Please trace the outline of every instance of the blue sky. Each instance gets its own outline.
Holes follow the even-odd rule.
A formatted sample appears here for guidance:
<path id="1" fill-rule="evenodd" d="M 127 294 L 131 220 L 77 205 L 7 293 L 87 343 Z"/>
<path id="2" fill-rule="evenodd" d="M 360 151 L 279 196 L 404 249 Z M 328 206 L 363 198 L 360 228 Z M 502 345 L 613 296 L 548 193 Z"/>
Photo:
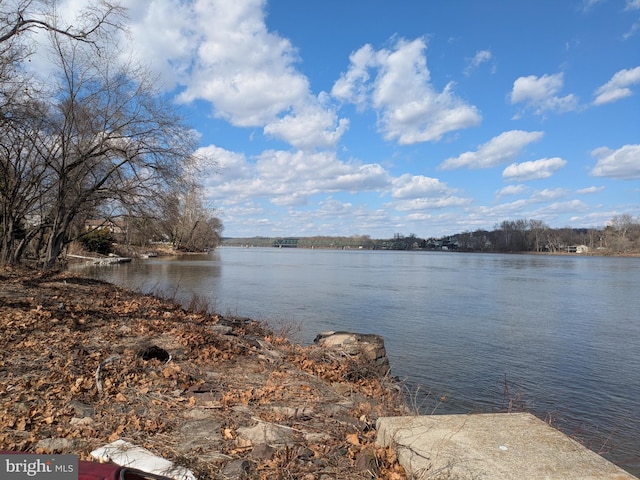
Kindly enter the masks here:
<path id="1" fill-rule="evenodd" d="M 602 227 L 617 214 L 640 215 L 640 0 L 458 0 L 454 1 L 362 0 L 196 0 L 125 0 L 130 6 L 130 45 L 139 60 L 149 64 L 191 124 L 201 134 L 201 151 L 218 165 L 203 172 L 208 201 L 225 224 L 224 236 L 255 236 L 367 235 L 382 239 L 398 233 L 429 237 L 493 227 L 503 221 L 524 218 L 541 220 L 553 227 Z"/>

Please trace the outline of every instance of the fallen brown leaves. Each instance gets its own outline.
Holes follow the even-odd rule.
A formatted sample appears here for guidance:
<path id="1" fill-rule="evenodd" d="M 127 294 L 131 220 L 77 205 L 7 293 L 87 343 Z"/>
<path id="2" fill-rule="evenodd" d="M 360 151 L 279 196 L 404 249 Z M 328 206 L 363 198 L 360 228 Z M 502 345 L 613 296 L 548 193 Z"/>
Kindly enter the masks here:
<path id="1" fill-rule="evenodd" d="M 65 439 L 55 453 L 75 453 L 90 460 L 89 451 L 121 437 L 192 469 L 201 480 L 219 478 L 230 459 L 250 459 L 251 463 L 249 478 L 318 478 L 324 473 L 330 478 L 406 478 L 392 451 L 375 445 L 375 417 L 403 413 L 402 397 L 389 381 L 370 374 L 365 367 L 314 346 L 302 347 L 275 336 L 258 323 L 247 319 L 229 319 L 188 310 L 154 297 L 133 293 L 108 284 L 64 273 L 42 273 L 0 268 L 0 448 L 36 452 L 57 450 L 46 439 Z M 287 443 L 273 446 L 273 454 L 257 455 L 257 445 L 238 434 L 239 429 L 265 423 L 291 433 Z M 201 438 L 185 433 L 185 424 L 201 420 L 216 427 Z M 172 355 L 169 362 L 142 358 L 151 346 Z M 215 325 L 231 326 L 231 334 L 216 333 Z"/>

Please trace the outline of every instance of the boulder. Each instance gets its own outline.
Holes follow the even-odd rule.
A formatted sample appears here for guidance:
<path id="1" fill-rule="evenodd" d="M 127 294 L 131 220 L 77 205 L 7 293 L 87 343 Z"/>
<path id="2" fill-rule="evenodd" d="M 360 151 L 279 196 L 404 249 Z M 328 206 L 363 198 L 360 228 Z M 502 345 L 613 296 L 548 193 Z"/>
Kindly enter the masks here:
<path id="1" fill-rule="evenodd" d="M 370 367 L 381 376 L 389 375 L 390 367 L 384 344 L 384 340 L 382 336 L 374 334 L 365 334 L 341 331 L 337 332 L 330 332 L 319 333 L 314 340 L 315 344 L 341 352 Z"/>

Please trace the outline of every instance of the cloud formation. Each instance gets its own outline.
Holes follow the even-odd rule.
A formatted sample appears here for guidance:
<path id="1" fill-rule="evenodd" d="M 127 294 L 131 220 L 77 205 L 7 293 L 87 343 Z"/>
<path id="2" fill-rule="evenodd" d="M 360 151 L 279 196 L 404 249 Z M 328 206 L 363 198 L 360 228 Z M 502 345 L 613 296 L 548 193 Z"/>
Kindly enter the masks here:
<path id="1" fill-rule="evenodd" d="M 570 94 L 562 97 L 558 95 L 563 86 L 564 80 L 563 72 L 551 75 L 545 75 L 538 77 L 531 75 L 524 77 L 520 77 L 514 81 L 513 88 L 510 97 L 511 104 L 523 103 L 537 115 L 542 115 L 547 112 L 552 112 L 561 113 L 577 109 L 578 101 L 577 96 Z"/>
<path id="2" fill-rule="evenodd" d="M 491 51 L 487 50 L 479 50 L 473 58 L 469 62 L 467 66 L 464 71 L 464 75 L 468 76 L 475 70 L 483 63 L 488 62 L 492 59 L 492 55 Z"/>
<path id="3" fill-rule="evenodd" d="M 615 73 L 609 81 L 597 89 L 594 93 L 596 97 L 593 102 L 595 106 L 616 101 L 629 96 L 632 95 L 632 91 L 629 87 L 632 85 L 640 83 L 640 66 L 630 69 L 624 69 Z"/>
<path id="4" fill-rule="evenodd" d="M 601 147 L 592 151 L 591 155 L 599 159 L 591 172 L 591 176 L 604 177 L 619 179 L 640 179 L 640 144 L 630 144 L 622 147 L 616 150 L 612 150 L 606 147 Z"/>
<path id="5" fill-rule="evenodd" d="M 290 41 L 267 29 L 265 22 L 266 0 L 187 2 L 176 0 L 155 0 L 148 3 L 131 5 L 130 15 L 132 19 L 131 36 L 136 46 L 135 55 L 146 63 L 150 61 L 153 69 L 160 75 L 168 89 L 179 87 L 178 101 L 185 103 L 203 100 L 211 105 L 214 116 L 239 127 L 263 127 L 266 135 L 282 140 L 297 148 L 308 150 L 316 148 L 333 148 L 348 128 L 348 120 L 338 117 L 335 108 L 328 104 L 326 95 L 312 95 L 307 77 L 297 70 L 298 53 Z"/>
<path id="6" fill-rule="evenodd" d="M 487 142 L 479 146 L 477 150 L 466 152 L 456 157 L 446 159 L 440 166 L 441 169 L 447 170 L 459 168 L 489 168 L 501 165 L 514 160 L 528 144 L 540 140 L 543 136 L 543 132 L 540 131 L 528 132 L 520 130 L 511 130 L 503 133 L 493 138 Z"/>
<path id="7" fill-rule="evenodd" d="M 438 91 L 431 82 L 430 73 L 427 67 L 426 45 L 423 39 L 410 40 L 400 39 L 389 49 L 374 50 L 372 46 L 367 44 L 351 54 L 349 67 L 334 84 L 331 93 L 336 99 L 356 105 L 359 109 L 372 108 L 378 112 L 379 116 L 378 128 L 386 140 L 396 140 L 401 145 L 440 140 L 447 133 L 478 125 L 482 119 L 479 111 L 456 96 L 453 90 L 453 83 L 448 83 L 442 91 Z"/>
<path id="8" fill-rule="evenodd" d="M 563 167 L 568 162 L 558 157 L 553 157 L 519 163 L 514 163 L 505 168 L 502 174 L 504 180 L 511 181 L 527 181 L 552 177 L 555 172 Z"/>

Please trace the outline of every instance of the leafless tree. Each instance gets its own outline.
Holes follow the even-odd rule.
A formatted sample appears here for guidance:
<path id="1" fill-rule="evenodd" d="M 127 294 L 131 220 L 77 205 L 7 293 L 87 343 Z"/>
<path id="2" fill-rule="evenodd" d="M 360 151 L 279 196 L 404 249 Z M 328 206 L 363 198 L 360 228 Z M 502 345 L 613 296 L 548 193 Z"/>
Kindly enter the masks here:
<path id="1" fill-rule="evenodd" d="M 0 0 L 0 44 L 4 44 L 25 33 L 41 30 L 65 36 L 71 39 L 96 45 L 98 37 L 105 32 L 107 26 L 119 27 L 118 19 L 123 15 L 124 9 L 117 3 L 104 0 L 99 1 L 82 12 L 77 19 L 76 25 L 61 23 L 56 12 L 57 4 L 56 0 Z"/>
<path id="2" fill-rule="evenodd" d="M 45 266 L 52 266 L 65 244 L 71 240 L 68 236 L 72 223 L 84 210 L 96 208 L 113 212 L 124 211 L 125 206 L 135 204 L 138 208 L 153 200 L 180 176 L 182 166 L 192 156 L 196 146 L 195 135 L 177 114 L 174 107 L 162 97 L 145 71 L 136 65 L 117 63 L 118 54 L 96 56 L 82 44 L 54 35 L 54 45 L 60 70 L 58 90 L 53 96 L 57 100 L 49 127 L 47 161 L 55 182 L 51 208 L 47 215 L 49 226 L 48 240 L 43 260 Z"/>
<path id="3" fill-rule="evenodd" d="M 177 113 L 175 107 L 156 89 L 154 81 L 140 65 L 124 62 L 115 42 L 107 35 L 100 36 L 118 25 L 116 6 L 101 1 L 104 10 L 84 16 L 95 29 L 58 28 L 54 14 L 41 21 L 26 14 L 29 8 L 56 4 L 43 1 L 21 1 L 16 15 L 8 15 L 7 4 L 0 0 L 0 13 L 12 27 L 0 31 L 0 43 L 6 44 L 5 56 L 17 50 L 10 48 L 21 32 L 41 28 L 48 30 L 56 73 L 47 79 L 48 86 L 33 99 L 26 92 L 35 82 L 25 81 L 12 90 L 13 98 L 0 103 L 0 169 L 4 175 L 0 185 L 2 240 L 0 244 L 0 262 L 15 263 L 20 261 L 27 244 L 31 245 L 43 267 L 53 266 L 66 245 L 82 232 L 83 220 L 93 214 L 105 217 L 128 213 L 140 216 L 157 211 L 158 201 L 180 181 L 184 166 L 190 164 L 197 144 L 196 136 Z M 19 62 L 5 61 L 6 70 L 18 69 Z M 11 77 L 5 75 L 0 80 L 3 87 Z"/>
<path id="4" fill-rule="evenodd" d="M 626 253 L 630 251 L 635 247 L 637 248 L 637 231 L 640 227 L 638 223 L 634 221 L 632 215 L 628 214 L 620 214 L 613 217 L 605 232 L 607 236 L 607 242 L 610 248 L 616 253 Z"/>
<path id="5" fill-rule="evenodd" d="M 529 227 L 530 235 L 533 240 L 533 247 L 536 252 L 540 252 L 542 247 L 541 243 L 543 236 L 545 232 L 549 227 L 543 221 L 539 220 L 529 220 Z"/>

